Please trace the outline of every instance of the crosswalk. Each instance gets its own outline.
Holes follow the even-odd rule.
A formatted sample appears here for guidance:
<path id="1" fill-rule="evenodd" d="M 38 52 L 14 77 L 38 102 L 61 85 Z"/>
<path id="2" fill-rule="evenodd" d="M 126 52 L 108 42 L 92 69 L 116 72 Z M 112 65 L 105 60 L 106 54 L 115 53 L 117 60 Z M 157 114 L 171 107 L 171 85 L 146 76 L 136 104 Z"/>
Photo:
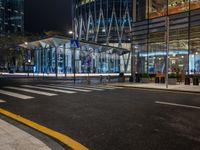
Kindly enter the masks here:
<path id="1" fill-rule="evenodd" d="M 5 103 L 6 101 L 0 99 L 0 103 Z"/>
<path id="2" fill-rule="evenodd" d="M 0 90 L 0 94 L 8 95 L 9 96 L 21 99 L 26 100 L 27 99 L 31 99 L 35 97 L 28 96 L 26 95 L 13 92 L 11 92 L 4 90 Z"/>
<path id="3" fill-rule="evenodd" d="M 36 90 L 32 90 L 24 88 L 16 87 L 8 87 L 10 86 L 4 88 L 8 89 L 17 90 L 30 93 L 42 95 L 49 96 L 54 96 L 58 94 L 56 94 L 47 92 L 43 92 Z"/>
<path id="4" fill-rule="evenodd" d="M 37 95 L 50 97 L 57 96 L 60 94 L 70 94 L 85 93 L 89 93 L 94 91 L 98 92 L 110 90 L 120 89 L 120 88 L 112 86 L 103 86 L 99 85 L 95 86 L 83 85 L 76 85 L 70 84 L 72 85 L 64 84 L 38 84 L 36 85 L 26 85 L 10 86 L 6 86 L 1 89 L 0 90 L 0 97 L 1 99 L 1 95 L 10 96 L 8 97 L 15 98 L 25 100 L 33 99 L 38 96 Z M 0 103 L 5 103 L 6 101 L 0 99 Z M 29 96 L 30 95 L 32 96 Z"/>

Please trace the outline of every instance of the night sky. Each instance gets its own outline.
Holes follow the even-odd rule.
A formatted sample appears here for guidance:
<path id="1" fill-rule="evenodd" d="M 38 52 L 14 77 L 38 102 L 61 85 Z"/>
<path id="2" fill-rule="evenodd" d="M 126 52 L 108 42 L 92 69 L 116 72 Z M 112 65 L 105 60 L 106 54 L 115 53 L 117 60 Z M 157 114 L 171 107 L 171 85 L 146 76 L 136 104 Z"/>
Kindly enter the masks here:
<path id="1" fill-rule="evenodd" d="M 71 0 L 25 0 L 25 30 L 26 32 L 37 33 L 41 33 L 44 31 L 57 31 L 66 32 L 69 30 L 71 30 L 72 11 L 71 6 Z"/>

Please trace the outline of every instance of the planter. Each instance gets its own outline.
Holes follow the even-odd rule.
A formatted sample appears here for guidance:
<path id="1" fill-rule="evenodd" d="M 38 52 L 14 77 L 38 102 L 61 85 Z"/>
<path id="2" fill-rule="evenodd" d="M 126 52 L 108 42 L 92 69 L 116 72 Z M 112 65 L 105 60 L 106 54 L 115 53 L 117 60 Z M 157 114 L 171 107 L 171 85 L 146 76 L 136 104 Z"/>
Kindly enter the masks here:
<path id="1" fill-rule="evenodd" d="M 120 73 L 118 78 L 118 82 L 125 82 L 125 78 L 124 73 Z"/>
<path id="2" fill-rule="evenodd" d="M 163 83 L 164 85 L 165 81 L 165 77 L 161 77 L 161 83 Z"/>
<path id="3" fill-rule="evenodd" d="M 199 78 L 195 77 L 193 79 L 193 85 L 198 86 L 199 84 Z"/>
<path id="4" fill-rule="evenodd" d="M 187 77 L 185 79 L 185 85 L 190 85 L 190 79 L 191 78 Z"/>
<path id="5" fill-rule="evenodd" d="M 142 78 L 142 83 L 149 83 L 150 79 L 149 81 L 149 78 Z"/>
<path id="6" fill-rule="evenodd" d="M 160 83 L 160 78 L 158 77 L 155 78 L 155 83 Z"/>
<path id="7" fill-rule="evenodd" d="M 136 83 L 140 83 L 141 80 L 139 75 L 136 75 L 136 80 L 135 78 Z"/>
<path id="8" fill-rule="evenodd" d="M 118 80 L 118 82 L 125 82 L 125 77 L 119 77 Z"/>
<path id="9" fill-rule="evenodd" d="M 175 78 L 169 78 L 168 80 L 168 84 L 171 85 L 176 85 L 177 79 Z"/>
<path id="10" fill-rule="evenodd" d="M 132 75 L 129 79 L 129 82 L 134 82 L 134 79 Z"/>

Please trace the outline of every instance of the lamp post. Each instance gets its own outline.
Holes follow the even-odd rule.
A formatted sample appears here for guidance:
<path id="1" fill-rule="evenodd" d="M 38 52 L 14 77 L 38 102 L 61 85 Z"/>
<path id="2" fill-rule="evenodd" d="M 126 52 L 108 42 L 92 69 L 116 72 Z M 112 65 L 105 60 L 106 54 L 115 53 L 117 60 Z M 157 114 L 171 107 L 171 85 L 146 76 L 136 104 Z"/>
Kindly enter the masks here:
<path id="1" fill-rule="evenodd" d="M 74 81 L 74 85 L 76 82 L 76 67 L 75 69 L 76 65 L 76 59 L 75 61 L 76 57 L 76 47 L 73 47 L 73 67 Z M 68 35 L 73 35 L 73 40 L 75 40 L 75 33 L 72 31 L 67 32 L 70 34 Z"/>
<path id="2" fill-rule="evenodd" d="M 165 23 L 166 29 L 165 33 L 166 32 L 165 34 L 166 38 L 166 88 L 168 88 L 169 84 L 169 80 L 168 82 L 169 78 L 168 72 L 169 66 L 169 33 L 170 29 L 169 24 L 169 16 L 166 16 L 166 22 L 165 20 L 166 25 Z"/>
<path id="3" fill-rule="evenodd" d="M 29 76 L 30 73 L 30 69 L 31 61 L 32 60 L 28 59 L 28 77 L 30 77 L 30 74 Z"/>

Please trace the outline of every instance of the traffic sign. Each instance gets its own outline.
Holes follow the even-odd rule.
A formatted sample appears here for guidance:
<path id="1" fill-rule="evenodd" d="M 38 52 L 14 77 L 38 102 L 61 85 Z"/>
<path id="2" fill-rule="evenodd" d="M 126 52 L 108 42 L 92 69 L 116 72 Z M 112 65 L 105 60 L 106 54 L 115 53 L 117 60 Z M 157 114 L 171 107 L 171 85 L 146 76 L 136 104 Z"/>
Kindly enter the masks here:
<path id="1" fill-rule="evenodd" d="M 70 47 L 73 48 L 78 48 L 79 47 L 79 43 L 78 40 L 70 40 Z"/>

